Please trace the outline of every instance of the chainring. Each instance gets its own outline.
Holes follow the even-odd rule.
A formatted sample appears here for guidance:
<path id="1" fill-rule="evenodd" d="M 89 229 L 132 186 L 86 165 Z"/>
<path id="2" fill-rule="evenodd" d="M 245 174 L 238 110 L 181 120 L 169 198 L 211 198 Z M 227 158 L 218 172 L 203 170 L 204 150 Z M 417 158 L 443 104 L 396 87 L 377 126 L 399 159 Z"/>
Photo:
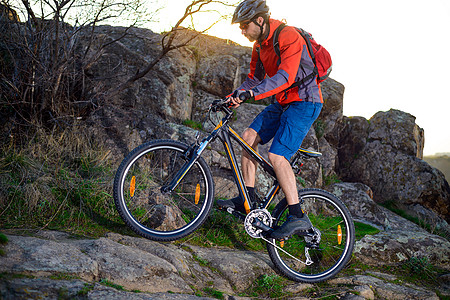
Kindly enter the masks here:
<path id="1" fill-rule="evenodd" d="M 255 209 L 250 212 L 246 217 L 244 223 L 244 227 L 246 231 L 251 237 L 256 238 L 261 238 L 261 234 L 263 230 L 254 226 L 253 224 L 256 219 L 258 220 L 265 225 L 272 228 L 272 224 L 273 220 L 271 214 L 265 209 Z"/>

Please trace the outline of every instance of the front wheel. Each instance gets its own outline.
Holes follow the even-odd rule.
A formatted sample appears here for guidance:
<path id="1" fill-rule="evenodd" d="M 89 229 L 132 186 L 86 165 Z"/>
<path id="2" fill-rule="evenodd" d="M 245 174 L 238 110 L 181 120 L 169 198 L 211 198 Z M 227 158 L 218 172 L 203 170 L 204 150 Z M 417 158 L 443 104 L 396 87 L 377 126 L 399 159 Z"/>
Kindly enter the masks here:
<path id="1" fill-rule="evenodd" d="M 345 205 L 335 195 L 319 189 L 303 189 L 298 193 L 303 210 L 308 216 L 314 228 L 308 236 L 295 235 L 285 241 L 280 241 L 270 238 L 267 247 L 269 255 L 276 268 L 285 276 L 292 280 L 300 282 L 314 283 L 330 279 L 343 269 L 351 257 L 355 240 L 355 230 L 351 215 Z M 273 214 L 275 228 L 282 225 L 288 214 L 288 206 L 285 198 L 278 203 Z"/>
<path id="2" fill-rule="evenodd" d="M 212 175 L 208 166 L 202 158 L 198 159 L 172 192 L 166 192 L 163 187 L 169 183 L 186 162 L 188 146 L 179 142 L 167 140 L 157 140 L 142 145 L 133 150 L 123 161 L 117 170 L 114 182 L 114 199 L 117 210 L 124 221 L 134 232 L 146 238 L 158 241 L 172 241 L 183 237 L 191 233 L 205 221 L 212 207 L 214 191 Z"/>

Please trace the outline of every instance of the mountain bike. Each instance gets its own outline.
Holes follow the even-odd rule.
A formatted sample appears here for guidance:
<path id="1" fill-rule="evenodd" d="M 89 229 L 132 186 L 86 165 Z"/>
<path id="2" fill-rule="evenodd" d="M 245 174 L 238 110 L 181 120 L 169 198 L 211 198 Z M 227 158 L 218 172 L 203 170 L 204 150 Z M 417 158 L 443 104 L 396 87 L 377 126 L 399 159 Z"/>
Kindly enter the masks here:
<path id="1" fill-rule="evenodd" d="M 214 200 L 214 182 L 210 168 L 202 156 L 210 143 L 218 138 L 223 144 L 241 199 L 244 199 L 245 215 L 228 207 L 228 212 L 244 222 L 245 231 L 253 238 L 259 238 L 265 241 L 268 253 L 275 267 L 281 274 L 294 281 L 313 283 L 329 279 L 342 270 L 351 257 L 355 240 L 355 230 L 351 215 L 345 205 L 334 195 L 326 191 L 314 188 L 299 189 L 299 199 L 303 210 L 309 218 L 314 227 L 307 232 L 295 235 L 278 241 L 270 237 L 271 232 L 283 224 L 288 214 L 288 207 L 285 197 L 273 206 L 275 196 L 281 191 L 273 167 L 265 158 L 251 148 L 229 125 L 234 113 L 226 100 L 216 100 L 209 106 L 207 117 L 211 120 L 211 115 L 219 112 L 223 115 L 209 135 L 200 140 L 199 132 L 191 145 L 172 140 L 154 140 L 143 144 L 134 149 L 124 158 L 117 171 L 114 182 L 114 201 L 121 218 L 136 233 L 148 239 L 165 242 L 177 240 L 191 234 L 204 223 L 211 211 Z M 232 139 L 250 155 L 273 179 L 273 184 L 263 198 L 251 201 L 238 165 L 232 142 Z M 321 156 L 321 153 L 300 148 L 290 161 L 294 171 L 298 173 L 302 160 Z"/>

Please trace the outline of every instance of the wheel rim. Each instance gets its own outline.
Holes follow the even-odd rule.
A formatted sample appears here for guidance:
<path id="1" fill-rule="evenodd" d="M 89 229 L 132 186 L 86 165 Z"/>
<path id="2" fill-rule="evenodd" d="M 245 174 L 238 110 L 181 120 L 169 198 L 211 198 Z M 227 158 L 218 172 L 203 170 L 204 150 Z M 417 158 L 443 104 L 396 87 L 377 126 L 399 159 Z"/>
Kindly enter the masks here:
<path id="1" fill-rule="evenodd" d="M 183 154 L 184 150 L 179 148 L 165 145 L 160 147 L 154 147 L 136 156 L 128 165 L 124 172 L 120 182 L 120 201 L 127 219 L 131 222 L 140 230 L 148 234 L 165 235 L 175 235 L 186 232 L 199 221 L 207 208 L 207 197 L 210 189 L 205 172 L 198 161 L 185 176 L 174 192 L 165 194 L 161 192 L 161 187 L 169 181 L 185 161 Z"/>
<path id="2" fill-rule="evenodd" d="M 307 243 L 304 237 L 296 235 L 286 241 L 282 242 L 272 239 L 271 241 L 298 259 L 298 260 L 293 259 L 277 248 L 273 248 L 274 252 L 280 264 L 280 268 L 293 277 L 310 280 L 322 280 L 333 275 L 341 269 L 351 250 L 351 225 L 340 207 L 331 202 L 327 197 L 317 194 L 303 196 L 304 203 L 302 205 L 303 210 L 307 213 L 313 225 L 320 233 L 320 243 L 318 243 L 318 249 L 310 249 L 309 254 L 313 262 L 310 266 L 306 266 L 303 262 L 307 261 L 304 249 Z M 277 219 L 275 224 L 280 225 L 285 221 L 287 214 L 286 208 Z"/>

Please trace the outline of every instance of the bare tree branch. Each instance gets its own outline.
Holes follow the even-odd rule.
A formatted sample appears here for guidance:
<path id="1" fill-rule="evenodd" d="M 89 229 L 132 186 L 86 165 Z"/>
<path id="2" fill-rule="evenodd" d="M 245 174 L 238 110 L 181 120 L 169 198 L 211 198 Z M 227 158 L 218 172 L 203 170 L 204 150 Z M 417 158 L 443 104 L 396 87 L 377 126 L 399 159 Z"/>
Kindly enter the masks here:
<path id="1" fill-rule="evenodd" d="M 189 39 L 174 46 L 174 41 L 179 31 L 186 30 L 188 29 L 181 27 L 181 25 L 188 17 L 192 18 L 194 14 L 201 12 L 203 7 L 212 3 L 224 5 L 230 5 L 222 1 L 210 0 L 194 0 L 187 6 L 184 14 L 170 31 L 164 34 L 161 40 L 161 46 L 162 48 L 158 56 L 151 61 L 142 71 L 138 70 L 136 74 L 118 87 L 112 90 L 109 96 L 111 97 L 130 87 L 134 82 L 143 77 L 151 71 L 159 61 L 165 57 L 169 52 L 189 45 L 193 40 L 213 27 L 220 19 L 216 21 L 204 30 L 200 32 L 195 32 Z"/>

